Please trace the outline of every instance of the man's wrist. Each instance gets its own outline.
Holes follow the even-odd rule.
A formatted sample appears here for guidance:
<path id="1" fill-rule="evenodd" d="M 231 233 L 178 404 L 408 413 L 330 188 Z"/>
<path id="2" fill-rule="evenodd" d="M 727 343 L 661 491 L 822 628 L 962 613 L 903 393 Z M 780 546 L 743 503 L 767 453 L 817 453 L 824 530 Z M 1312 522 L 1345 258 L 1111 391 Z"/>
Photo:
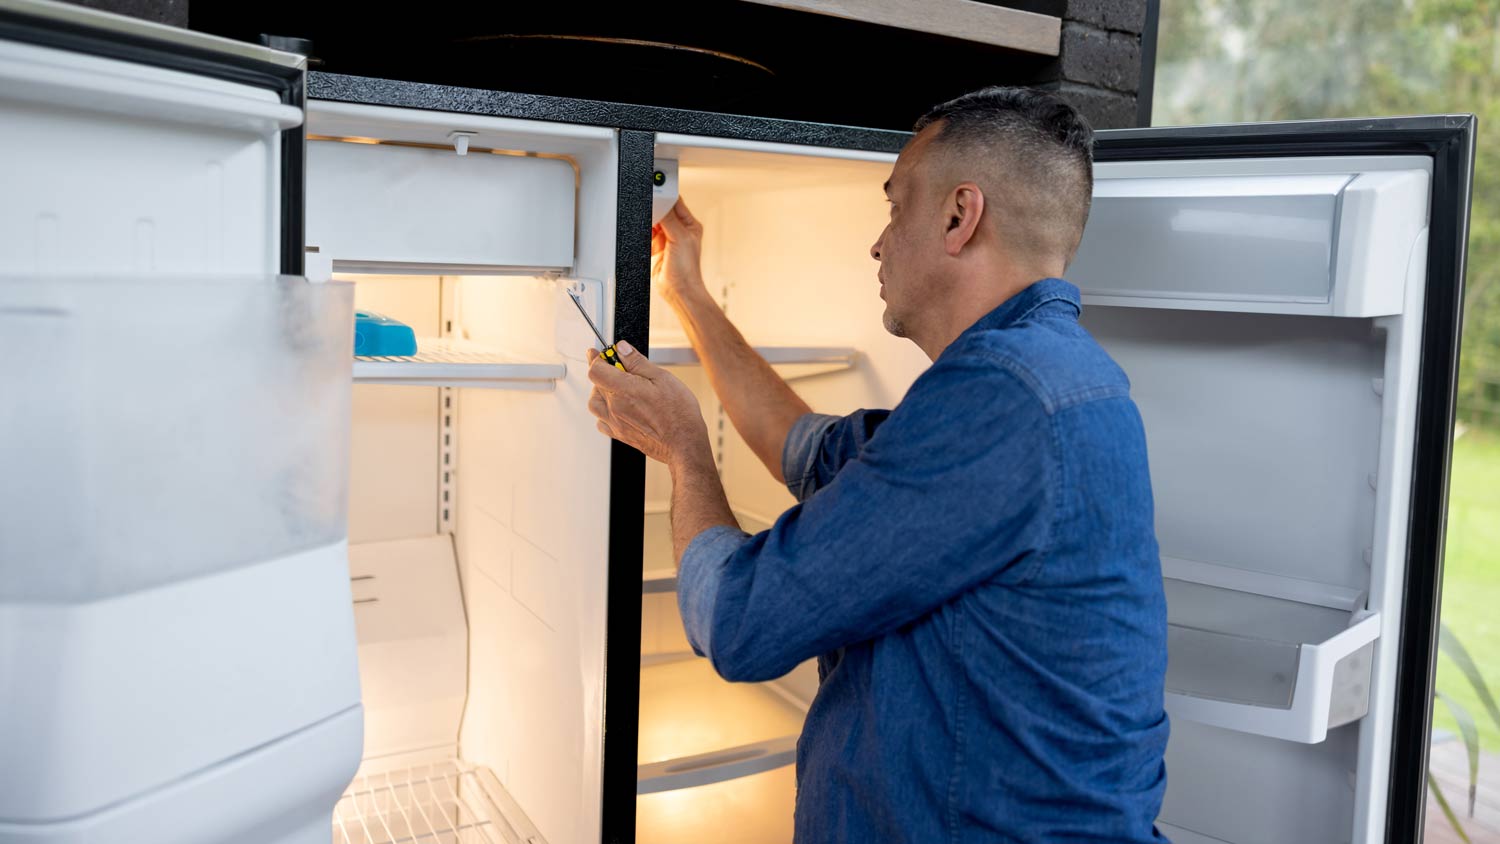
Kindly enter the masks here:
<path id="1" fill-rule="evenodd" d="M 704 303 L 712 303 L 712 298 L 709 294 L 705 283 L 701 277 L 681 284 L 663 288 L 663 295 L 669 305 L 679 312 Z"/>
<path id="2" fill-rule="evenodd" d="M 669 467 L 675 485 L 685 476 L 696 473 L 717 476 L 717 465 L 705 431 L 702 437 L 693 437 L 687 445 L 673 452 Z"/>

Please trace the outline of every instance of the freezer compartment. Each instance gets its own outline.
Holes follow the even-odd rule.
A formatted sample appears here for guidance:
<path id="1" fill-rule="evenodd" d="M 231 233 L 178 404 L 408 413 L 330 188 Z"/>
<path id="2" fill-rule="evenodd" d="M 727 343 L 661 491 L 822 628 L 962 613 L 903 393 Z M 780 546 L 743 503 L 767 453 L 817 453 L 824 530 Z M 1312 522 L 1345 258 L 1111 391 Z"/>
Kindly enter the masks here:
<path id="1" fill-rule="evenodd" d="M 1362 718 L 1368 712 L 1372 646 L 1380 631 L 1380 615 L 1363 610 L 1364 596 L 1346 589 L 1255 572 L 1168 558 L 1162 560 L 1168 606 L 1168 637 L 1167 710 L 1172 717 L 1255 734 L 1308 743 L 1322 742 L 1329 729 Z"/>
<path id="2" fill-rule="evenodd" d="M 298 277 L 0 278 L 0 335 L 7 339 L 7 353 L 0 365 L 0 395 L 9 396 L 0 417 L 0 548 L 0 602 L 84 602 L 228 570 L 343 540 L 346 526 L 352 288 L 343 284 L 311 284 Z"/>

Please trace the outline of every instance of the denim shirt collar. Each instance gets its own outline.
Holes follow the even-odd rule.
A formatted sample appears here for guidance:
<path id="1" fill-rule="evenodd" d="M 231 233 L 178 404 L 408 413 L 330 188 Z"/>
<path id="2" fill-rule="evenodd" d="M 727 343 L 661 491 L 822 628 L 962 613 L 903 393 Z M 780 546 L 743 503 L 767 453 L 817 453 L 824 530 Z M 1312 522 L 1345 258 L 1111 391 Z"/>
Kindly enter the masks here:
<path id="1" fill-rule="evenodd" d="M 1060 278 L 1053 277 L 1040 280 L 1019 292 L 980 319 L 964 332 L 961 336 L 980 331 L 1001 329 L 1020 323 L 1038 310 L 1053 303 L 1065 303 L 1065 305 L 1048 307 L 1048 311 L 1069 309 L 1074 319 L 1081 313 L 1080 291 L 1076 286 Z"/>

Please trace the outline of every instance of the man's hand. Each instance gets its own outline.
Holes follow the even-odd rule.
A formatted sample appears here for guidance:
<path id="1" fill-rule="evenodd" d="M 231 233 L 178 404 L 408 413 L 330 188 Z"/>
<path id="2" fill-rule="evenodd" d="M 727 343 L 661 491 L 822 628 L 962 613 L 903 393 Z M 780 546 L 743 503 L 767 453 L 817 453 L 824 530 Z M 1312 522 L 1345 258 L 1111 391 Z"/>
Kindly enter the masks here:
<path id="1" fill-rule="evenodd" d="M 649 457 L 674 467 L 683 460 L 701 460 L 706 455 L 712 460 L 706 428 L 696 396 L 678 378 L 652 363 L 625 342 L 616 345 L 625 373 L 603 361 L 596 350 L 588 349 L 589 377 L 594 386 L 588 405 L 591 412 L 599 419 L 598 428 L 603 433 L 640 450 Z"/>
<path id="2" fill-rule="evenodd" d="M 653 283 L 674 308 L 680 307 L 685 296 L 706 292 L 701 269 L 701 255 L 704 227 L 691 213 L 680 197 L 673 209 L 653 228 L 651 277 Z"/>

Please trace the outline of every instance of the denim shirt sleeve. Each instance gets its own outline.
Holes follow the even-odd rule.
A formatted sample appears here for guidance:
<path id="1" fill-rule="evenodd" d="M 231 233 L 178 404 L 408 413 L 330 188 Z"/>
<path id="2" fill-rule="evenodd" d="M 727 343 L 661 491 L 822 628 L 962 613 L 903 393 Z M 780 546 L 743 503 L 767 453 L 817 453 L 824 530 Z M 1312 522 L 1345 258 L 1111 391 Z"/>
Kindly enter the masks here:
<path id="1" fill-rule="evenodd" d="M 799 503 L 828 483 L 848 461 L 855 458 L 889 415 L 889 410 L 861 410 L 844 417 L 811 413 L 800 417 L 794 424 L 784 444 L 782 459 L 783 476 L 788 489 Z"/>
<path id="2" fill-rule="evenodd" d="M 783 514 L 771 529 L 751 537 L 728 526 L 706 530 L 684 552 L 679 578 L 679 601 L 689 641 L 728 680 L 760 681 L 780 676 L 807 658 L 877 636 L 913 621 L 986 580 L 1023 582 L 1044 556 L 1054 522 L 1049 479 L 1057 470 L 1050 421 L 1039 399 L 1008 370 L 987 361 L 960 358 L 935 364 L 860 448 L 853 448 L 864 423 L 807 416 L 797 424 L 809 441 L 824 430 L 812 468 L 804 470 L 811 445 L 785 449 L 783 466 L 800 470 L 801 489 L 812 475 L 817 491 Z"/>

